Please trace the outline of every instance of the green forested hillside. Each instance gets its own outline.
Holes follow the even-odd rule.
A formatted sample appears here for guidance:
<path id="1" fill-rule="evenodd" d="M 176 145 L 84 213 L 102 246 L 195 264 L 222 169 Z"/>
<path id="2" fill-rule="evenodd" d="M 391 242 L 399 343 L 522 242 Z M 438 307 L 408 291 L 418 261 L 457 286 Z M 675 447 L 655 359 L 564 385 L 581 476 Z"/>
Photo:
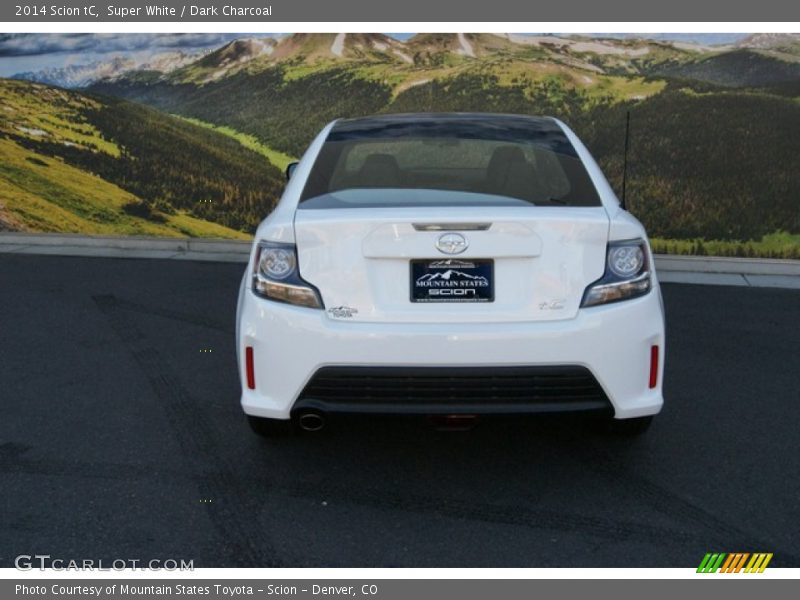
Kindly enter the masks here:
<path id="1" fill-rule="evenodd" d="M 571 125 L 588 145 L 616 189 L 620 190 L 625 114 L 629 109 L 632 123 L 628 194 L 630 207 L 654 237 L 685 239 L 756 240 L 778 231 L 800 234 L 800 142 L 794 132 L 800 131 L 800 102 L 788 92 L 773 93 L 769 88 L 733 90 L 707 83 L 655 81 L 632 76 L 619 83 L 613 80 L 603 88 L 578 86 L 565 77 L 507 76 L 508 63 L 485 65 L 403 87 L 363 76 L 363 64 L 319 69 L 297 78 L 290 65 L 281 65 L 250 75 L 243 73 L 203 86 L 162 82 L 155 85 L 102 88 L 154 104 L 167 110 L 226 125 L 251 134 L 274 148 L 299 156 L 313 136 L 329 119 L 382 112 L 447 111 L 482 111 L 554 115 Z M 631 93 L 636 86 L 649 95 Z"/>
<path id="2" fill-rule="evenodd" d="M 792 132 L 800 131 L 800 104 L 795 100 L 759 92 L 731 92 L 723 90 L 699 93 L 685 87 L 667 91 L 641 103 L 615 106 L 595 113 L 581 125 L 584 138 L 616 187 L 620 187 L 621 149 L 620 131 L 626 108 L 631 110 L 631 145 L 628 187 L 631 210 L 646 223 L 653 235 L 671 238 L 699 238 L 729 240 L 759 239 L 763 236 L 781 230 L 800 234 L 800 141 Z"/>
<path id="3" fill-rule="evenodd" d="M 792 57 L 792 60 L 783 60 L 772 55 L 750 50 L 737 50 L 704 57 L 698 57 L 693 60 L 676 61 L 670 60 L 654 66 L 651 70 L 652 75 L 695 80 L 731 87 L 750 87 L 767 86 L 800 80 L 800 57 Z"/>
<path id="4" fill-rule="evenodd" d="M 243 237 L 269 212 L 284 182 L 281 171 L 232 138 L 161 113 L 157 110 L 118 99 L 93 96 L 25 82 L 0 80 L 0 221 L 5 229 L 99 233 L 140 233 L 144 234 Z"/>
<path id="5" fill-rule="evenodd" d="M 391 98 L 391 90 L 388 86 L 362 78 L 347 69 L 338 67 L 319 71 L 304 77 L 294 78 L 286 76 L 292 71 L 280 66 L 252 74 L 241 72 L 216 82 L 199 86 L 183 83 L 173 85 L 169 83 L 142 84 L 137 81 L 98 83 L 91 90 L 104 94 L 121 96 L 152 105 L 164 111 L 198 119 L 202 121 L 229 126 L 235 130 L 250 134 L 279 150 L 298 157 L 324 123 L 342 116 L 375 113 L 384 108 Z"/>

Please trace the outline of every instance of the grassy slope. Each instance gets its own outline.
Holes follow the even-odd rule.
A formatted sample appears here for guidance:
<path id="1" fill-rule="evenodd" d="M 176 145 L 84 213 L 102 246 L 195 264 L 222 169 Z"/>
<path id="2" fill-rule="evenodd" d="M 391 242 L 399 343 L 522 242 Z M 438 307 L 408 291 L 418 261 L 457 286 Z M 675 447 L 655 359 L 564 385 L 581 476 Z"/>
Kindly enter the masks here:
<path id="1" fill-rule="evenodd" d="M 254 152 L 226 136 L 119 100 L 108 101 L 60 89 L 24 82 L 0 80 L 0 229 L 107 234 L 131 234 L 173 236 L 248 238 L 238 223 L 247 223 L 251 227 L 267 214 L 282 181 L 282 173 Z M 237 222 L 236 228 L 222 225 L 220 216 Z"/>
<path id="2" fill-rule="evenodd" d="M 25 231 L 95 234 L 210 237 L 246 239 L 246 234 L 180 212 L 172 215 L 165 215 L 165 222 L 159 223 L 127 214 L 121 207 L 138 199 L 134 195 L 92 174 L 69 165 L 60 159 L 40 155 L 6 139 L 0 139 L 0 213 L 6 213 L 6 220 L 19 226 L 14 228 Z"/>
<path id="3" fill-rule="evenodd" d="M 43 85 L 11 80 L 0 80 L 0 133 L 13 136 L 20 136 L 32 139 L 47 139 L 62 144 L 66 147 L 77 147 L 119 158 L 121 153 L 118 145 L 103 137 L 100 131 L 82 116 L 83 111 L 100 109 L 101 103 L 91 98 L 64 90 Z"/>

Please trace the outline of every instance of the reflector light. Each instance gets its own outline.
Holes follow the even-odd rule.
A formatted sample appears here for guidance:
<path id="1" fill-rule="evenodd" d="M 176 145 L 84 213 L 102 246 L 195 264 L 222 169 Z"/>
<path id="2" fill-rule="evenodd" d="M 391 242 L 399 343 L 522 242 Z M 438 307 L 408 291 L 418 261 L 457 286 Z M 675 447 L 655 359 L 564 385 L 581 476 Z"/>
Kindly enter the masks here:
<path id="1" fill-rule="evenodd" d="M 651 346 L 650 361 L 650 365 L 649 388 L 651 389 L 655 388 L 657 384 L 659 361 L 659 347 L 656 345 Z"/>
<path id="2" fill-rule="evenodd" d="M 253 355 L 253 347 L 248 346 L 246 349 L 246 369 L 247 385 L 249 389 L 254 390 L 255 388 L 254 360 Z"/>

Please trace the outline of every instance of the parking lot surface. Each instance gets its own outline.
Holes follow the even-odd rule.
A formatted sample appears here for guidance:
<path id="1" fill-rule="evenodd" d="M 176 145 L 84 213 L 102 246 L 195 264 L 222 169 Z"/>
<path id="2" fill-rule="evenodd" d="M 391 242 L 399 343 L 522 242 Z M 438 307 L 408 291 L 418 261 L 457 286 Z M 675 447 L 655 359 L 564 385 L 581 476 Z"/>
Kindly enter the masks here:
<path id="1" fill-rule="evenodd" d="M 65 559 L 193 559 L 195 567 L 430 567 L 605 567 L 696 567 L 706 552 L 774 552 L 773 566 L 800 566 L 800 349 L 800 291 L 663 284 L 667 315 L 666 407 L 646 435 L 630 440 L 589 432 L 582 421 L 549 418 L 485 420 L 469 431 L 439 431 L 424 419 L 339 419 L 323 432 L 267 441 L 251 434 L 240 410 L 234 343 L 235 302 L 243 266 L 236 264 L 43 256 L 0 255 L 0 552 L 0 567 L 13 566 L 15 555 L 39 553 Z"/>

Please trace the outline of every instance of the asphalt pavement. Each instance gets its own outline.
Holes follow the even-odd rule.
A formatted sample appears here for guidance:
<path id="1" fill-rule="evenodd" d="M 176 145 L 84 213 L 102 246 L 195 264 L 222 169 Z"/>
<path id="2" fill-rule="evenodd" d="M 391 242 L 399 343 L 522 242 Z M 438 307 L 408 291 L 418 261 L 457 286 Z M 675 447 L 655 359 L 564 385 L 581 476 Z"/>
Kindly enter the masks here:
<path id="1" fill-rule="evenodd" d="M 663 284 L 668 326 L 664 410 L 644 437 L 628 440 L 590 432 L 580 420 L 548 418 L 485 420 L 469 432 L 439 431 L 425 420 L 343 419 L 320 433 L 266 441 L 250 433 L 239 407 L 234 342 L 235 301 L 243 266 L 229 263 L 65 257 L 0 254 L 0 567 L 10 567 L 19 554 L 45 554 L 64 559 L 193 559 L 195 567 L 466 567 L 640 567 L 696 567 L 706 552 L 774 552 L 773 566 L 800 566 L 800 290 Z"/>

